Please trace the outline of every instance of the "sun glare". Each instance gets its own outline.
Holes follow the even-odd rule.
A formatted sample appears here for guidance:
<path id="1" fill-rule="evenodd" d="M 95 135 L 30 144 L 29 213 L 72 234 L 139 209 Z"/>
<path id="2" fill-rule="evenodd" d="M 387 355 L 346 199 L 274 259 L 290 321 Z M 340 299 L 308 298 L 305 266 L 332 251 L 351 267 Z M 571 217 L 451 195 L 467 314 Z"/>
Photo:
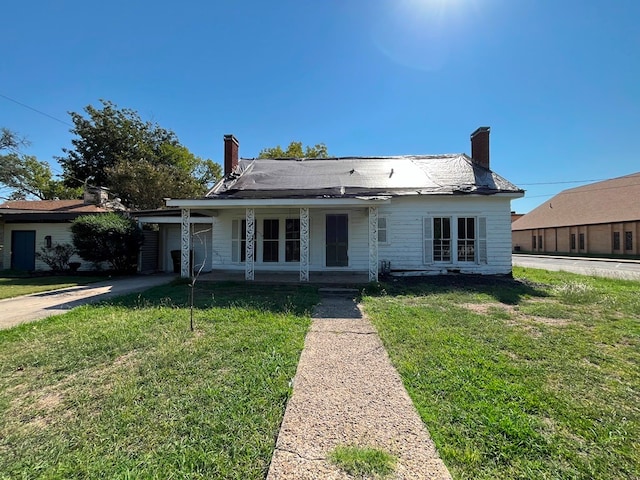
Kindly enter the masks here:
<path id="1" fill-rule="evenodd" d="M 472 7 L 477 0 L 388 0 L 372 27 L 372 40 L 379 50 L 393 62 L 411 68 L 427 71 L 436 71 L 441 69 L 446 62 L 455 39 L 453 32 L 461 31 L 469 20 L 466 9 Z"/>

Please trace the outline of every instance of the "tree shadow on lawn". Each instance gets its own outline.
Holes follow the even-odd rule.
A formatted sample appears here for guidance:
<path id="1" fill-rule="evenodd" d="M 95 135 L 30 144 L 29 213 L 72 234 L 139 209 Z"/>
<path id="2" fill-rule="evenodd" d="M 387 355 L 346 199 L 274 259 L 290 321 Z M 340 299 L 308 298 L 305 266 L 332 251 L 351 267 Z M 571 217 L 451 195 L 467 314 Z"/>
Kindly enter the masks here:
<path id="1" fill-rule="evenodd" d="M 321 300 L 316 287 L 304 285 L 289 285 L 283 286 L 263 284 L 258 285 L 239 282 L 202 282 L 196 284 L 194 288 L 194 308 L 198 309 L 221 308 L 239 308 L 254 309 L 276 313 L 292 313 L 298 315 L 310 315 L 313 307 Z M 141 293 L 121 296 L 103 303 L 111 305 L 135 308 L 169 306 L 184 308 L 189 308 L 191 288 L 188 284 L 181 281 L 177 281 L 168 285 L 155 287 Z"/>
<path id="2" fill-rule="evenodd" d="M 451 275 L 425 276 L 421 277 L 404 277 L 388 278 L 383 282 L 369 286 L 362 292 L 371 295 L 421 295 L 438 294 L 459 292 L 466 293 L 477 293 L 491 296 L 498 302 L 510 305 L 518 304 L 526 297 L 549 297 L 545 289 L 545 285 L 513 278 L 509 276 L 500 276 L 455 274 Z"/>

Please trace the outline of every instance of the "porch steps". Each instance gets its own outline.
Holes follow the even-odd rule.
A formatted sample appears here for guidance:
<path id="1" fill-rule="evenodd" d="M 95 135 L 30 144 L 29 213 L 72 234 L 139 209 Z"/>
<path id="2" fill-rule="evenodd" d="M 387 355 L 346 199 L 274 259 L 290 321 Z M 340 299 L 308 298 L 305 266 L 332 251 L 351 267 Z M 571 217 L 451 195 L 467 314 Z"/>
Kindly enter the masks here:
<path id="1" fill-rule="evenodd" d="M 358 295 L 360 292 L 359 290 L 354 288 L 336 287 L 323 287 L 318 289 L 318 293 L 324 297 L 347 297 L 352 298 Z"/>

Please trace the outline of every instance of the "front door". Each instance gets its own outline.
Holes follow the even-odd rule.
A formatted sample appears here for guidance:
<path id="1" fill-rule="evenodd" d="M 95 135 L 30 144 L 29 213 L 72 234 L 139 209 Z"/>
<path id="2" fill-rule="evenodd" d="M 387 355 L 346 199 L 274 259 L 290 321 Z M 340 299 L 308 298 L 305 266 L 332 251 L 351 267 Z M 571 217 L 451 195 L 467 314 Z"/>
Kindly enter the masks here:
<path id="1" fill-rule="evenodd" d="M 344 214 L 330 214 L 326 216 L 326 267 L 341 267 L 348 266 L 348 215 Z"/>
<path id="2" fill-rule="evenodd" d="M 11 238 L 11 269 L 16 270 L 32 271 L 35 270 L 35 231 L 27 231 L 13 230 Z"/>

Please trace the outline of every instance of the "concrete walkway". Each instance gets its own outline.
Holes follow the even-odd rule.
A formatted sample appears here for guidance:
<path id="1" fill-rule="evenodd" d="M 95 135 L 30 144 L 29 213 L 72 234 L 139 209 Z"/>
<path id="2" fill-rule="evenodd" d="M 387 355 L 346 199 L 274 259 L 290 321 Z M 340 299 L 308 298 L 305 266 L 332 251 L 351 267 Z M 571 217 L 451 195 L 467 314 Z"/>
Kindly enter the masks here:
<path id="1" fill-rule="evenodd" d="M 0 329 L 5 329 L 23 323 L 41 319 L 53 315 L 64 313 L 77 306 L 105 300 L 117 296 L 146 290 L 152 287 L 168 283 L 174 279 L 176 275 L 164 274 L 150 275 L 120 278 L 86 285 L 39 293 L 7 299 L 0 300 Z"/>
<path id="2" fill-rule="evenodd" d="M 391 363 L 374 327 L 351 298 L 325 297 L 316 309 L 311 329 L 307 336 L 293 385 L 293 393 L 288 403 L 268 474 L 267 480 L 292 479 L 347 479 L 352 478 L 327 461 L 327 454 L 337 445 L 381 448 L 399 459 L 393 479 L 451 479 L 450 474 L 438 455 L 427 431 Z"/>

